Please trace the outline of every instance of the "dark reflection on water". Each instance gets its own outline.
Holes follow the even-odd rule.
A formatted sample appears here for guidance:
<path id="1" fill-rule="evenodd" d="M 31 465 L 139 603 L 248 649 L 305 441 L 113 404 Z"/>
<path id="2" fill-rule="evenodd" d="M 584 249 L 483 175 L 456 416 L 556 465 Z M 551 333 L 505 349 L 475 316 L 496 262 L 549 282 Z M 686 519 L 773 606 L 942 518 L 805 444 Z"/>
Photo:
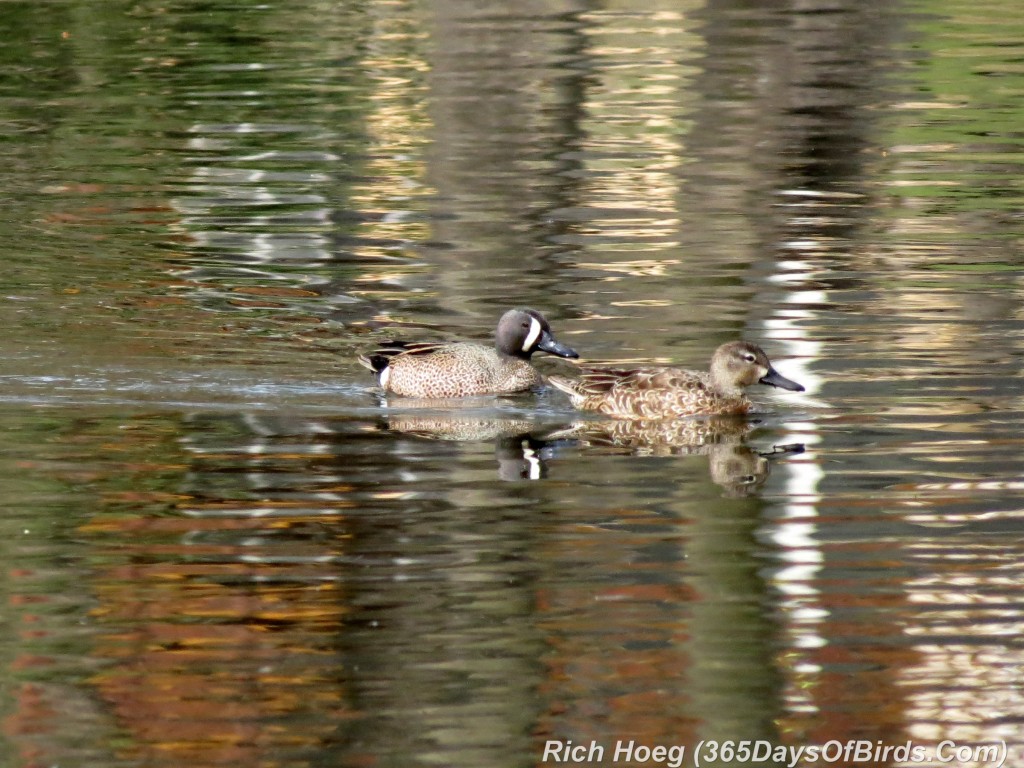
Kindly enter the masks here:
<path id="1" fill-rule="evenodd" d="M 549 437 L 564 439 L 573 437 L 583 446 L 603 453 L 609 451 L 638 456 L 677 456 L 699 455 L 708 457 L 709 477 L 731 496 L 746 496 L 754 494 L 764 484 L 770 472 L 770 459 L 804 452 L 804 446 L 798 442 L 760 450 L 745 443 L 745 436 L 755 428 L 754 423 L 746 419 L 694 419 L 689 420 L 654 422 L 610 420 L 578 423 L 553 433 Z"/>
<path id="2" fill-rule="evenodd" d="M 557 462 L 560 455 L 573 448 L 592 449 L 601 454 L 614 453 L 639 456 L 699 455 L 708 457 L 710 477 L 731 495 L 748 495 L 762 485 L 769 473 L 769 458 L 803 452 L 803 445 L 798 443 L 758 450 L 745 444 L 744 438 L 757 424 L 747 419 L 697 419 L 655 422 L 600 420 L 563 424 L 537 423 L 524 419 L 511 419 L 458 413 L 407 411 L 388 416 L 381 426 L 390 431 L 434 440 L 464 442 L 494 442 L 499 477 L 504 480 L 536 480 L 548 477 L 550 463 Z"/>
<path id="3" fill-rule="evenodd" d="M 557 727 L 543 702 L 562 697 L 563 665 L 581 665 L 592 619 L 602 623 L 622 657 L 573 674 L 574 686 L 619 664 L 653 664 L 665 674 L 686 668 L 665 619 L 689 614 L 694 586 L 706 578 L 724 578 L 713 553 L 749 548 L 753 509 L 702 523 L 690 503 L 644 508 L 608 496 L 599 508 L 566 508 L 564 514 L 544 510 L 567 474 L 596 479 L 562 447 L 549 482 L 494 485 L 493 439 L 482 444 L 390 435 L 373 423 L 355 420 L 206 414 L 182 422 L 184 437 L 162 470 L 172 480 L 167 491 L 151 467 L 135 470 L 153 474 L 153 489 L 131 488 L 117 472 L 97 476 L 98 514 L 78 529 L 94 560 L 90 578 L 93 656 L 105 665 L 91 682 L 133 739 L 136 758 L 219 763 L 229 759 L 257 759 L 268 750 L 283 760 L 336 753 L 353 762 L 362 754 L 398 759 L 412 753 L 453 765 L 512 759 L 532 749 L 534 727 Z M 142 417 L 133 424 L 99 424 L 94 429 L 128 432 L 110 451 L 131 451 L 134 438 L 151 434 L 156 418 Z M 678 466 L 701 498 L 714 498 L 702 462 Z M 612 698 L 643 689 L 645 677 L 592 682 Z M 687 524 L 711 527 L 696 548 Z M 631 717 L 652 715 L 648 701 Z M 581 601 L 595 606 L 580 615 Z"/>
<path id="4" fill-rule="evenodd" d="M 792 747 L 863 738 L 881 744 L 1009 741 L 1012 762 L 1021 755 L 1021 396 L 1021 24 L 1015 2 L 730 2 L 607 6 L 549 3 L 80 3 L 5 2 L 0 17 L 0 120 L 5 129 L 0 426 L 2 598 L 2 765 L 538 765 L 548 739 L 693 746 L 702 739 L 756 739 Z M 782 397 L 760 392 L 752 421 L 637 424 L 583 418 L 556 391 L 425 407 L 381 399 L 353 355 L 390 336 L 488 339 L 502 310 L 535 305 L 588 361 L 670 362 L 701 368 L 719 342 L 749 337 L 809 393 Z"/>

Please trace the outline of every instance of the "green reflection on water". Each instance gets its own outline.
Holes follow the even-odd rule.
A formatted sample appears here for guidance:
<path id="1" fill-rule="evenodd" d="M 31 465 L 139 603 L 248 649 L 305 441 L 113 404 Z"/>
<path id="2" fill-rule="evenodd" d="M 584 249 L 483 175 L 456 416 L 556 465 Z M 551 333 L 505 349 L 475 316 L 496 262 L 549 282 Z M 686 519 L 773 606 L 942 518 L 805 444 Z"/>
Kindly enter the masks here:
<path id="1" fill-rule="evenodd" d="M 1019 62 L 1024 51 L 1024 21 L 1013 3 L 1000 0 L 966 4 L 954 1 L 919 4 L 923 16 L 913 25 L 912 44 L 916 59 L 905 73 L 908 96 L 887 121 L 891 126 L 891 144 L 894 152 L 892 195 L 930 208 L 937 216 L 971 212 L 994 212 L 1019 209 L 1023 198 L 1019 170 L 1023 155 L 1021 124 L 1024 119 L 1024 74 Z M 948 232 L 956 225 L 938 220 L 936 232 Z M 969 233 L 976 237 L 990 234 L 984 231 Z"/>

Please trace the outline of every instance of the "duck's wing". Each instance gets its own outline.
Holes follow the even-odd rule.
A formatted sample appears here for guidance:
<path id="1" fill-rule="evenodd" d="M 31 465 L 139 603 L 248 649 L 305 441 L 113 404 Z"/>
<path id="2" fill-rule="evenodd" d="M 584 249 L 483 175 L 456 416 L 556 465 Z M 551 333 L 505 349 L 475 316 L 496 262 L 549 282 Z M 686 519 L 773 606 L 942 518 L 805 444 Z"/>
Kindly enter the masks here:
<path id="1" fill-rule="evenodd" d="M 552 385 L 568 394 L 584 397 L 593 397 L 605 394 L 619 383 L 631 380 L 639 371 L 635 369 L 597 368 L 593 369 L 583 369 L 579 378 L 569 378 L 561 376 L 551 376 L 547 379 Z"/>
<path id="2" fill-rule="evenodd" d="M 583 410 L 596 410 L 617 418 L 630 419 L 661 419 L 701 413 L 712 399 L 703 376 L 696 372 L 673 368 L 635 368 L 629 369 L 602 368 L 585 370 L 579 379 L 569 380 L 558 377 L 549 377 L 551 385 L 567 393 L 575 406 Z"/>
<path id="3" fill-rule="evenodd" d="M 673 368 L 601 368 L 586 370 L 579 380 L 578 386 L 581 393 L 590 396 L 606 394 L 614 389 L 617 392 L 675 391 L 680 390 L 701 389 L 705 386 L 702 377 L 696 372 Z"/>
<path id="4" fill-rule="evenodd" d="M 393 358 L 401 356 L 411 356 L 432 354 L 445 346 L 445 342 L 411 342 L 396 340 L 383 341 L 380 346 L 366 354 L 359 355 L 358 360 L 362 365 L 378 373 L 388 366 Z"/>

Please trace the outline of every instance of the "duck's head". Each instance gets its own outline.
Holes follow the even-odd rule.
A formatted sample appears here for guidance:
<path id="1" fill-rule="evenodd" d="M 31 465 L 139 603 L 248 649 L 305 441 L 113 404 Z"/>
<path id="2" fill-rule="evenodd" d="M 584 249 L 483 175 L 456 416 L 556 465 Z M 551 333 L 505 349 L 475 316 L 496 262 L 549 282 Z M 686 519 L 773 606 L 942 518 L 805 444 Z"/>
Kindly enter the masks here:
<path id="1" fill-rule="evenodd" d="M 534 352 L 540 351 L 566 358 L 579 358 L 578 352 L 558 342 L 554 337 L 548 322 L 540 312 L 526 308 L 518 308 L 507 311 L 501 318 L 497 328 L 495 342 L 497 350 L 503 354 L 528 360 Z"/>
<path id="2" fill-rule="evenodd" d="M 714 354 L 711 365 L 711 377 L 716 384 L 730 390 L 741 389 L 757 383 L 773 386 L 801 393 L 805 388 L 801 385 L 781 375 L 775 370 L 764 351 L 757 345 L 743 341 L 729 342 L 719 347 Z"/>

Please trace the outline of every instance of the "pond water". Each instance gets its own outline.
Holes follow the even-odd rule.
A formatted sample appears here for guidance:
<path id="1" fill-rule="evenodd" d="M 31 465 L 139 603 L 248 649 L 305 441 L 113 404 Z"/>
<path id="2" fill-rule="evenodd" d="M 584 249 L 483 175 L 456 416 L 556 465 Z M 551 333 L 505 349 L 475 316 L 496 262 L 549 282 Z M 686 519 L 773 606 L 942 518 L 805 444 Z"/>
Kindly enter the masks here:
<path id="1" fill-rule="evenodd" d="M 75 766 L 947 765 L 1019 765 L 1024 758 L 1024 80 L 1024 20 L 1017 0 L 814 0 L 458 2 L 447 0 L 155 3 L 8 0 L 0 5 L 0 120 L 3 150 L 0 454 L 0 767 Z M 557 390 L 436 405 L 383 397 L 355 356 L 387 338 L 486 339 L 510 306 L 535 306 L 588 362 L 672 363 L 700 369 L 723 341 L 755 340 L 806 393 L 760 391 L 753 418 L 714 431 L 697 421 L 643 429 L 579 414 Z M 568 361 L 537 358 L 544 373 L 573 371 Z"/>

